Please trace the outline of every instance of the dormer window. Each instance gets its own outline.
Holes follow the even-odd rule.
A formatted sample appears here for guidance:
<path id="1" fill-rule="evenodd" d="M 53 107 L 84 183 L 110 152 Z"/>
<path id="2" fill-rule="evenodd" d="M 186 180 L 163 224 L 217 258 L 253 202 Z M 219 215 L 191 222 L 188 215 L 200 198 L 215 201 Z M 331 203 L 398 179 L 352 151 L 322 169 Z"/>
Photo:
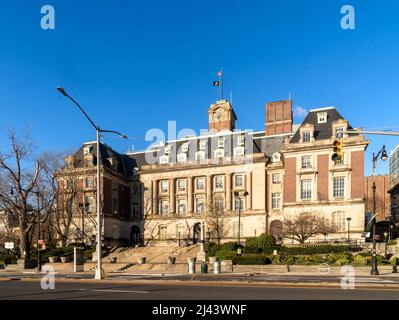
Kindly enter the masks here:
<path id="1" fill-rule="evenodd" d="M 162 155 L 164 156 L 160 156 L 159 160 L 159 164 L 168 164 L 169 162 L 169 156 L 167 155 Z"/>
<path id="2" fill-rule="evenodd" d="M 207 140 L 201 140 L 199 144 L 199 149 L 201 150 L 205 150 L 207 146 Z"/>
<path id="3" fill-rule="evenodd" d="M 244 145 L 245 140 L 245 136 L 243 135 L 239 135 L 237 138 L 237 145 L 241 146 Z"/>
<path id="4" fill-rule="evenodd" d="M 181 152 L 186 152 L 184 153 L 188 152 L 188 147 L 189 147 L 188 143 L 184 143 L 181 147 Z"/>
<path id="5" fill-rule="evenodd" d="M 171 151 L 171 146 L 170 145 L 166 145 L 164 148 L 164 152 L 165 154 L 169 154 Z"/>
<path id="6" fill-rule="evenodd" d="M 318 114 L 317 112 L 318 121 L 319 125 L 321 123 L 326 123 L 327 121 L 327 112 L 319 112 Z"/>
<path id="7" fill-rule="evenodd" d="M 335 138 L 338 139 L 343 139 L 344 135 L 344 127 L 338 127 L 336 128 L 335 129 Z"/>
<path id="8" fill-rule="evenodd" d="M 185 163 L 187 160 L 187 155 L 185 153 L 181 153 L 177 155 L 177 162 L 180 163 Z"/>
<path id="9" fill-rule="evenodd" d="M 305 143 L 309 143 L 311 139 L 311 133 L 310 131 L 306 131 L 304 132 L 303 133 L 302 138 L 302 142 Z"/>
<path id="10" fill-rule="evenodd" d="M 205 152 L 203 151 L 199 151 L 195 153 L 195 160 L 197 161 L 201 161 L 205 160 Z"/>
<path id="11" fill-rule="evenodd" d="M 217 158 L 223 158 L 224 156 L 224 149 L 218 149 L 214 151 L 214 157 Z"/>
<path id="12" fill-rule="evenodd" d="M 244 154 L 244 147 L 240 146 L 239 146 L 235 148 L 234 149 L 234 156 L 243 156 Z"/>
<path id="13" fill-rule="evenodd" d="M 225 138 L 223 137 L 219 137 L 218 140 L 218 148 L 224 148 L 225 142 Z"/>
<path id="14" fill-rule="evenodd" d="M 91 153 L 93 149 L 93 146 L 87 146 L 85 147 L 84 148 L 84 155 L 87 155 Z"/>

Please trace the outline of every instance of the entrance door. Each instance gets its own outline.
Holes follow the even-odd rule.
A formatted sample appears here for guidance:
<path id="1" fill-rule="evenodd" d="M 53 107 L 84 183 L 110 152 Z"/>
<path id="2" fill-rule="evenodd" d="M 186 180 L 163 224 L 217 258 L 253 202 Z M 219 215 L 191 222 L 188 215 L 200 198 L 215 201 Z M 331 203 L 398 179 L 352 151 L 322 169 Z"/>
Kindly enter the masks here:
<path id="1" fill-rule="evenodd" d="M 201 229 L 201 225 L 200 223 L 196 223 L 194 226 L 193 231 L 193 244 L 195 244 L 199 242 L 200 240 Z"/>
<path id="2" fill-rule="evenodd" d="M 137 226 L 133 226 L 131 232 L 131 241 L 132 245 L 136 245 L 140 243 L 140 228 Z"/>

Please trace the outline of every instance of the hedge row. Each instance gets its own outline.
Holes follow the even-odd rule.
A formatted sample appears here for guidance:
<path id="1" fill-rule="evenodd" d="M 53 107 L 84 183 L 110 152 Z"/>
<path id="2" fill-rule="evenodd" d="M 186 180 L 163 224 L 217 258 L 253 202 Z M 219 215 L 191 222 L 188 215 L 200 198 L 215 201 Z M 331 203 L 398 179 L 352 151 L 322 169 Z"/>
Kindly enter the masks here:
<path id="1" fill-rule="evenodd" d="M 347 253 L 340 253 L 324 255 L 303 255 L 299 256 L 289 255 L 277 255 L 255 254 L 244 254 L 238 257 L 236 252 L 226 252 L 220 251 L 215 254 L 219 260 L 232 260 L 233 264 L 246 265 L 265 265 L 269 264 L 284 265 L 317 265 L 322 263 L 326 263 L 330 265 L 344 265 L 348 264 L 357 265 L 370 265 L 371 263 L 372 255 L 365 253 L 354 255 Z M 399 259 L 393 259 L 389 261 L 385 261 L 383 256 L 377 255 L 377 260 L 378 264 L 390 264 L 388 263 L 399 265 Z"/>

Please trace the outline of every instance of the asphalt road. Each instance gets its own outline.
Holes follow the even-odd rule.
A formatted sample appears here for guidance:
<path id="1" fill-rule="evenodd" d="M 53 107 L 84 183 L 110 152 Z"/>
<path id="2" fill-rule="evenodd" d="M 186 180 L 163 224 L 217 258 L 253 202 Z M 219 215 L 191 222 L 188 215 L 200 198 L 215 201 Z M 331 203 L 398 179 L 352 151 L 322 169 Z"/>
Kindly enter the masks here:
<path id="1" fill-rule="evenodd" d="M 100 299 L 109 300 L 221 300 L 281 300 L 285 299 L 294 300 L 354 300 L 399 300 L 399 289 L 360 289 L 346 290 L 335 288 L 273 287 L 230 286 L 218 285 L 174 285 L 144 284 L 119 284 L 76 282 L 56 282 L 54 290 L 42 290 L 39 280 L 26 281 L 20 280 L 0 281 L 0 300 L 96 300 Z"/>

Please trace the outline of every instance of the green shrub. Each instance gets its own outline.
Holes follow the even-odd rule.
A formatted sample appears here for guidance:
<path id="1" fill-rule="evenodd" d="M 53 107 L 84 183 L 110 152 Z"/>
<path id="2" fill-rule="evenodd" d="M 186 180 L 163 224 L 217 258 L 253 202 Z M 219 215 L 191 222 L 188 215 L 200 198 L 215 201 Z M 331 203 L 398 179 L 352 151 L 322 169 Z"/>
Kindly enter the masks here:
<path id="1" fill-rule="evenodd" d="M 320 264 L 325 262 L 326 260 L 327 259 L 322 256 L 318 255 L 312 255 L 311 257 L 310 255 L 309 261 L 313 263 L 314 264 Z"/>
<path id="2" fill-rule="evenodd" d="M 272 236 L 265 234 L 261 234 L 258 238 L 258 247 L 263 248 L 261 249 L 265 248 L 275 246 L 276 242 L 275 238 Z"/>
<path id="3" fill-rule="evenodd" d="M 236 252 L 219 251 L 214 255 L 220 260 L 218 261 L 227 260 L 233 260 L 233 258 L 237 257 L 237 256 Z"/>
<path id="4" fill-rule="evenodd" d="M 396 240 L 391 240 L 386 244 L 391 245 L 397 245 L 397 240 L 395 239 Z"/>
<path id="5" fill-rule="evenodd" d="M 394 257 L 390 259 L 390 263 L 393 265 L 394 265 L 398 266 L 399 264 L 399 258 L 398 257 Z"/>
<path id="6" fill-rule="evenodd" d="M 327 259 L 327 263 L 332 264 L 343 265 L 351 263 L 353 261 L 353 257 L 352 254 L 348 253 L 336 253 L 338 254 L 333 254 L 329 255 Z"/>
<path id="7" fill-rule="evenodd" d="M 351 247 L 346 245 L 342 246 L 342 245 L 338 246 L 330 245 L 307 245 L 309 246 L 301 247 L 285 247 L 283 246 L 279 248 L 282 253 L 294 255 L 304 255 L 323 254 L 336 253 L 352 251 L 357 251 L 360 249 L 357 247 Z"/>
<path id="8" fill-rule="evenodd" d="M 224 243 L 221 247 L 220 250 L 223 251 L 229 252 L 230 251 L 236 251 L 238 248 L 243 247 L 235 242 L 226 242 L 228 243 Z"/>
<path id="9" fill-rule="evenodd" d="M 216 255 L 216 252 L 220 251 L 222 246 L 212 242 L 205 244 L 205 250 L 207 254 L 206 255 L 207 257 L 211 257 Z"/>
<path id="10" fill-rule="evenodd" d="M 353 260 L 354 264 L 359 265 L 366 265 L 371 261 L 367 256 L 359 255 L 359 254 L 355 256 Z"/>
<path id="11" fill-rule="evenodd" d="M 285 256 L 283 260 L 284 264 L 291 265 L 295 264 L 296 258 L 295 256 Z"/>
<path id="12" fill-rule="evenodd" d="M 246 265 L 261 265 L 270 264 L 271 262 L 270 258 L 268 256 L 255 254 L 248 254 L 240 256 L 239 256 L 232 258 L 233 264 Z"/>
<path id="13" fill-rule="evenodd" d="M 280 265 L 278 264 L 282 264 L 286 263 L 284 261 L 285 257 L 281 255 L 272 255 L 270 256 L 269 256 L 272 263 L 273 264 Z"/>

